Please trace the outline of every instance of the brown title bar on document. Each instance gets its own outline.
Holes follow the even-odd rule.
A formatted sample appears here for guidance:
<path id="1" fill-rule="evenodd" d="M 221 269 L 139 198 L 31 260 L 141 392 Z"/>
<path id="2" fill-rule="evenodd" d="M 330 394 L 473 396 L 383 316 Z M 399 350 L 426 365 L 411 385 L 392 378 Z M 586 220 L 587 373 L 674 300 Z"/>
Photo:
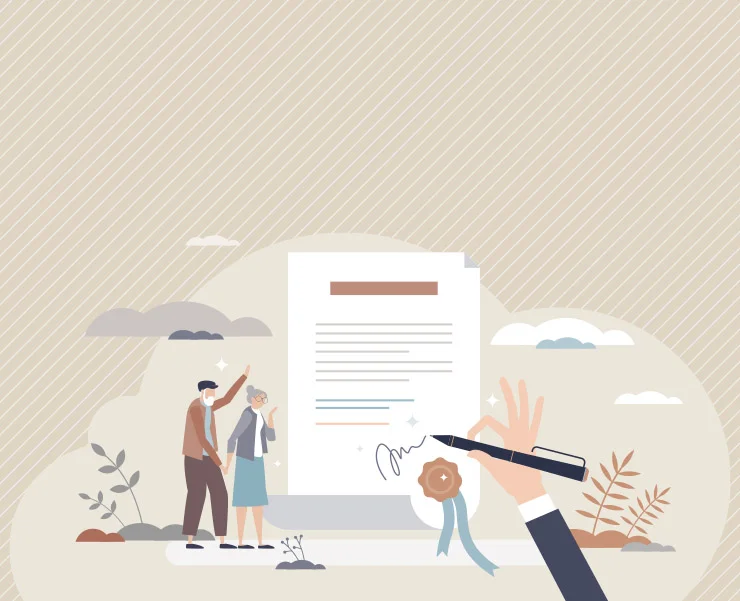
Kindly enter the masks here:
<path id="1" fill-rule="evenodd" d="M 436 295 L 438 294 L 438 282 L 360 282 L 362 281 L 348 282 L 330 282 L 330 295 Z"/>

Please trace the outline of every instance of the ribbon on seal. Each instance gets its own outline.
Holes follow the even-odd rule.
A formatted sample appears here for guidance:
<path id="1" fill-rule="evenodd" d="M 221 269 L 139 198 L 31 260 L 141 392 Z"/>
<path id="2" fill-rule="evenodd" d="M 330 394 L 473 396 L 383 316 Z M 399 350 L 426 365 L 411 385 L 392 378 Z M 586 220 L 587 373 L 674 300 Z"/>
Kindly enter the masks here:
<path id="1" fill-rule="evenodd" d="M 486 558 L 476 546 L 470 533 L 466 504 L 463 495 L 459 491 L 462 481 L 456 464 L 447 461 L 440 457 L 431 462 L 425 463 L 418 481 L 421 485 L 425 496 L 429 497 L 441 502 L 444 515 L 443 526 L 438 544 L 437 555 L 448 554 L 457 514 L 458 531 L 463 547 L 471 559 L 482 569 L 489 574 L 494 575 L 494 570 L 499 568 L 495 564 Z"/>

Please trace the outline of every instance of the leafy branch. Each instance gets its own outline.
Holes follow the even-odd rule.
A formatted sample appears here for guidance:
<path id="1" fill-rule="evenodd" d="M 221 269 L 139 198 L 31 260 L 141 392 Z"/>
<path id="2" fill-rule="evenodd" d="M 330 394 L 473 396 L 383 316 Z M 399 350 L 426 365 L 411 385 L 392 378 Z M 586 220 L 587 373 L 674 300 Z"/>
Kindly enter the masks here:
<path id="1" fill-rule="evenodd" d="M 663 490 L 662 492 L 658 493 L 658 486 L 655 484 L 652 500 L 649 492 L 646 488 L 645 493 L 647 503 L 643 504 L 640 496 L 636 497 L 637 504 L 640 509 L 640 513 L 630 504 L 629 509 L 634 517 L 634 521 L 622 516 L 622 520 L 629 524 L 630 528 L 626 535 L 629 537 L 634 528 L 643 534 L 647 534 L 646 530 L 639 525 L 639 521 L 648 525 L 653 525 L 653 523 L 644 517 L 646 515 L 653 519 L 657 519 L 660 517 L 650 510 L 656 511 L 662 514 L 664 511 L 659 504 L 669 505 L 671 503 L 663 498 L 670 489 L 670 487 Z"/>
<path id="2" fill-rule="evenodd" d="M 292 553 L 296 560 L 297 562 L 299 559 L 297 555 L 290 545 L 290 539 L 286 536 L 285 540 L 281 540 L 281 544 L 285 546 L 288 549 L 282 552 L 285 554 L 288 553 Z"/>
<path id="3" fill-rule="evenodd" d="M 138 483 L 140 476 L 139 471 L 134 472 L 128 480 L 120 469 L 125 460 L 125 451 L 121 450 L 117 456 L 115 461 L 108 456 L 102 446 L 91 443 L 92 450 L 98 455 L 104 457 L 109 461 L 110 465 L 105 465 L 99 468 L 99 471 L 106 474 L 109 474 L 117 471 L 125 482 L 125 485 L 115 485 L 110 490 L 115 493 L 122 493 L 128 491 L 130 492 L 136 507 L 141 524 L 144 523 L 137 499 L 132 489 Z"/>
<path id="4" fill-rule="evenodd" d="M 303 550 L 301 540 L 302 542 L 303 535 L 301 534 L 298 536 L 294 536 L 297 546 L 291 546 L 289 537 L 287 537 L 283 540 L 281 540 L 281 544 L 285 546 L 287 550 L 283 551 L 284 554 L 288 553 L 292 553 L 297 562 L 300 559 L 295 552 L 295 550 L 299 550 L 301 553 L 302 559 L 305 560 L 305 555 Z"/>
<path id="5" fill-rule="evenodd" d="M 294 538 L 298 545 L 296 548 L 294 545 L 293 549 L 299 549 L 301 553 L 303 559 L 305 560 L 305 555 L 303 550 L 302 547 L 301 541 L 302 541 L 303 536 L 301 533 L 300 538 L 298 536 L 294 536 Z"/>
<path id="6" fill-rule="evenodd" d="M 630 451 L 620 463 L 617 459 L 616 454 L 612 452 L 612 465 L 614 472 L 613 476 L 607 467 L 601 462 L 600 467 L 608 483 L 605 488 L 595 477 L 591 477 L 591 481 L 602 496 L 601 501 L 586 492 L 582 493 L 588 501 L 598 506 L 596 514 L 583 510 L 575 510 L 580 514 L 594 520 L 594 525 L 591 533 L 594 535 L 600 521 L 610 525 L 619 525 L 619 522 L 611 518 L 601 516 L 602 510 L 613 511 L 625 511 L 623 506 L 606 503 L 608 499 L 626 500 L 628 497 L 623 494 L 611 491 L 614 486 L 626 489 L 635 489 L 632 485 L 619 479 L 639 475 L 639 472 L 629 471 L 624 469 L 632 458 L 634 451 Z"/>
<path id="7" fill-rule="evenodd" d="M 110 506 L 106 506 L 103 502 L 103 495 L 102 491 L 98 491 L 97 500 L 93 499 L 85 493 L 78 493 L 83 500 L 90 500 L 95 501 L 89 507 L 90 510 L 94 510 L 102 507 L 107 511 L 101 517 L 101 519 L 109 519 L 111 516 L 116 518 L 123 527 L 124 525 L 115 512 L 117 507 L 115 499 L 111 502 Z"/>

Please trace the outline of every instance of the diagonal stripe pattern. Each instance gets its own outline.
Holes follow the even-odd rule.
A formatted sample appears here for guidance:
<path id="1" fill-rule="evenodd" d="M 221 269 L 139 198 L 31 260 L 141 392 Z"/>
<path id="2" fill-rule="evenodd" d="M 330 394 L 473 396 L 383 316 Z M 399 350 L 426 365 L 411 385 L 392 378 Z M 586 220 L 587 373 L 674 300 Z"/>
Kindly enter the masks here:
<path id="1" fill-rule="evenodd" d="M 90 340 L 81 336 L 93 316 L 115 306 L 148 307 L 188 297 L 216 272 L 250 251 L 294 236 L 337 231 L 392 235 L 434 250 L 465 250 L 481 263 L 482 282 L 511 310 L 555 306 L 601 311 L 634 323 L 664 341 L 695 370 L 719 412 L 731 452 L 731 506 L 720 546 L 690 600 L 721 601 L 733 599 L 740 570 L 740 447 L 738 416 L 738 170 L 739 32 L 737 2 L 726 1 L 600 3 L 532 0 L 516 3 L 467 0 L 451 3 L 402 0 L 393 3 L 328 0 L 288 2 L 92 2 L 81 0 L 35 3 L 11 0 L 0 6 L 0 257 L 0 299 L 4 334 L 0 349 L 0 601 L 18 598 L 8 558 L 10 519 L 25 488 L 52 458 L 83 443 L 92 414 L 108 399 L 135 391 L 154 344 L 146 340 Z M 206 232 L 243 241 L 229 249 L 185 248 L 185 239 Z"/>

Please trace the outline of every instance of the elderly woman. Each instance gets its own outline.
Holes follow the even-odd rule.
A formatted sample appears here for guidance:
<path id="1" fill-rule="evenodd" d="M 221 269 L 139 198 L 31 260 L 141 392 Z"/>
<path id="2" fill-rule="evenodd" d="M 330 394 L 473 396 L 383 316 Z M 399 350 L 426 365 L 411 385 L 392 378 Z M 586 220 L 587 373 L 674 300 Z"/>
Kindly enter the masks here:
<path id="1" fill-rule="evenodd" d="M 277 408 L 270 410 L 266 423 L 260 410 L 268 401 L 266 393 L 249 385 L 247 389 L 248 404 L 228 441 L 226 470 L 228 474 L 235 452 L 237 457 L 236 463 L 232 504 L 236 509 L 238 532 L 238 549 L 253 549 L 253 545 L 243 544 L 244 529 L 248 507 L 252 507 L 259 549 L 274 549 L 270 544 L 263 544 L 262 535 L 263 507 L 268 504 L 263 454 L 268 453 L 267 442 L 276 440 L 273 419 L 273 415 Z"/>

